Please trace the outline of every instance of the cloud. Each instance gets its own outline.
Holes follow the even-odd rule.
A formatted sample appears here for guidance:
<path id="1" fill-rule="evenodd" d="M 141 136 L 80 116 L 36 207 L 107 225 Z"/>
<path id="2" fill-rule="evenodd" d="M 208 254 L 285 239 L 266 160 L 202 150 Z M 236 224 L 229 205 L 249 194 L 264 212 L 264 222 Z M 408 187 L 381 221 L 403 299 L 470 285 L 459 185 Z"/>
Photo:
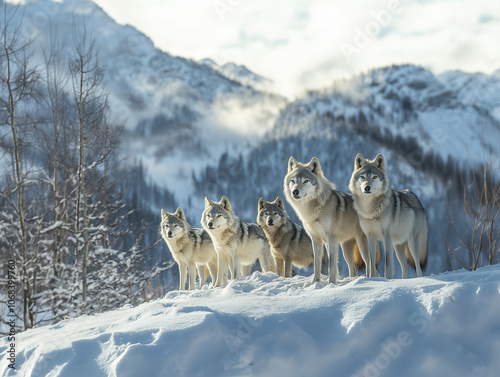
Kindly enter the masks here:
<path id="1" fill-rule="evenodd" d="M 199 59 L 210 57 L 219 63 L 232 62 L 245 65 L 257 73 L 275 80 L 280 91 L 292 97 L 309 88 L 318 88 L 329 84 L 335 79 L 352 75 L 379 66 L 397 63 L 417 63 L 439 72 L 449 69 L 490 72 L 500 68 L 500 60 L 496 47 L 496 36 L 500 35 L 500 20 L 489 15 L 500 14 L 500 2 L 487 0 L 399 1 L 360 0 L 355 2 L 324 0 L 295 1 L 277 0 L 193 0 L 180 2 L 176 0 L 153 0 L 138 2 L 134 0 L 95 0 L 118 22 L 131 24 L 151 37 L 158 47 L 173 54 Z M 349 57 L 345 50 L 346 45 L 356 49 Z"/>

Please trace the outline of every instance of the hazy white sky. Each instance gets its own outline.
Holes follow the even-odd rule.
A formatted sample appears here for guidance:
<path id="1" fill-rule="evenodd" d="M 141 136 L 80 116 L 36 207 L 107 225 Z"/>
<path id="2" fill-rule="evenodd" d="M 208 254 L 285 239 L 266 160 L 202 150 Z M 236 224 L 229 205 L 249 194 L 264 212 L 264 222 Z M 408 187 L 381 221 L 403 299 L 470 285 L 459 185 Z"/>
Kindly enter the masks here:
<path id="1" fill-rule="evenodd" d="M 172 54 L 197 59 L 209 57 L 220 63 L 233 62 L 245 65 L 252 70 L 275 81 L 283 93 L 293 96 L 309 88 L 316 88 L 328 85 L 335 79 L 349 76 L 372 68 L 395 63 L 416 63 L 429 68 L 437 73 L 450 69 L 490 73 L 500 67 L 500 0 L 428 0 L 414 1 L 392 0 L 386 1 L 368 0 L 178 0 L 94 0 L 119 23 L 132 25 L 149 36 L 159 48 Z"/>

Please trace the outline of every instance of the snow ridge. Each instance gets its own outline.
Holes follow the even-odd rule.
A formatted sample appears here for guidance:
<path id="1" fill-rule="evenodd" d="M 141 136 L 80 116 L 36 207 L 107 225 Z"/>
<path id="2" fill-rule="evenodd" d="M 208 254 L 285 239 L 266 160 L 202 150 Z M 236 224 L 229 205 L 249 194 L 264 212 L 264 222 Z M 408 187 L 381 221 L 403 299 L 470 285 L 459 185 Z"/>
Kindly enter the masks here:
<path id="1" fill-rule="evenodd" d="M 208 288 L 187 292 L 170 292 L 163 298 L 134 308 L 126 307 L 112 312 L 66 320 L 56 325 L 30 330 L 18 335 L 18 373 L 24 376 L 151 376 L 317 376 L 321 375 L 360 376 L 398 375 L 419 377 L 426 375 L 495 377 L 500 367 L 500 316 L 500 266 L 489 266 L 475 272 L 459 271 L 421 278 L 388 281 L 382 278 L 346 278 L 337 285 L 310 284 L 310 277 L 283 278 L 271 273 L 256 273 L 246 278 L 231 282 L 224 288 Z M 3 359 L 0 364 L 1 376 L 18 375 L 8 370 Z M 8 346 L 5 338 L 0 343 L 0 353 Z"/>

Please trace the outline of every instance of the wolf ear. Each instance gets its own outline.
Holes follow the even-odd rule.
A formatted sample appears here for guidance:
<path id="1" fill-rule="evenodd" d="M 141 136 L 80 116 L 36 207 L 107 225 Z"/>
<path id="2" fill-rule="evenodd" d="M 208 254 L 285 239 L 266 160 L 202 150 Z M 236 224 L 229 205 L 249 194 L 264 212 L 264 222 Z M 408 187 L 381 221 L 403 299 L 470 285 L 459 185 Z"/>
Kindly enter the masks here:
<path id="1" fill-rule="evenodd" d="M 265 207 L 267 203 L 266 200 L 261 197 L 259 200 L 258 206 L 258 210 L 259 212 Z"/>
<path id="2" fill-rule="evenodd" d="M 358 153 L 355 159 L 355 165 L 354 163 L 355 170 L 356 170 L 362 167 L 366 162 L 366 160 L 361 153 Z"/>
<path id="3" fill-rule="evenodd" d="M 169 215 L 168 214 L 164 209 L 161 209 L 162 220 L 168 218 Z"/>
<path id="4" fill-rule="evenodd" d="M 209 208 L 208 207 L 213 205 L 215 202 L 211 200 L 207 197 L 205 197 L 205 208 Z"/>
<path id="5" fill-rule="evenodd" d="M 186 221 L 186 218 L 184 213 L 182 209 L 179 207 L 174 214 L 175 216 L 184 221 Z"/>
<path id="6" fill-rule="evenodd" d="M 284 210 L 284 204 L 282 198 L 278 196 L 275 200 L 274 203 L 276 205 L 280 208 Z"/>
<path id="7" fill-rule="evenodd" d="M 220 201 L 219 203 L 222 208 L 223 208 L 227 211 L 231 211 L 231 205 L 229 199 L 225 196 L 223 196 Z"/>
<path id="8" fill-rule="evenodd" d="M 309 170 L 313 173 L 317 175 L 320 175 L 322 171 L 321 168 L 321 166 L 319 160 L 315 157 L 313 157 L 310 161 L 307 166 Z"/>
<path id="9" fill-rule="evenodd" d="M 382 154 L 378 154 L 375 159 L 374 162 L 375 165 L 380 169 L 384 171 L 386 170 L 385 161 L 385 160 Z"/>
<path id="10" fill-rule="evenodd" d="M 298 164 L 298 163 L 294 157 L 292 156 L 290 156 L 288 164 L 288 173 L 295 169 Z"/>

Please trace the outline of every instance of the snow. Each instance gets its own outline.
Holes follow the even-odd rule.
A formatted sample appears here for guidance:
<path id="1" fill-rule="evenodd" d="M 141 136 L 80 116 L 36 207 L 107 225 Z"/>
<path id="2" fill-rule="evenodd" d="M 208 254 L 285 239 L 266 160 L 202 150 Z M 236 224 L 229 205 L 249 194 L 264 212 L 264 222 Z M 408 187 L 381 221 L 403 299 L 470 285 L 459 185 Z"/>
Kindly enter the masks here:
<path id="1" fill-rule="evenodd" d="M 282 278 L 272 273 L 256 273 L 246 278 L 231 282 L 224 288 L 208 288 L 187 292 L 169 292 L 164 298 L 135 307 L 125 307 L 115 311 L 63 321 L 55 325 L 28 330 L 17 337 L 17 372 L 8 369 L 5 357 L 0 362 L 0 375 L 5 376 L 149 376 L 422 376 L 498 376 L 500 362 L 500 265 L 481 268 L 476 272 L 458 271 L 407 280 L 359 277 L 343 279 L 338 285 L 310 284 L 310 276 L 297 276 L 291 279 Z M 5 338 L 0 341 L 0 353 L 4 353 L 8 344 Z"/>

